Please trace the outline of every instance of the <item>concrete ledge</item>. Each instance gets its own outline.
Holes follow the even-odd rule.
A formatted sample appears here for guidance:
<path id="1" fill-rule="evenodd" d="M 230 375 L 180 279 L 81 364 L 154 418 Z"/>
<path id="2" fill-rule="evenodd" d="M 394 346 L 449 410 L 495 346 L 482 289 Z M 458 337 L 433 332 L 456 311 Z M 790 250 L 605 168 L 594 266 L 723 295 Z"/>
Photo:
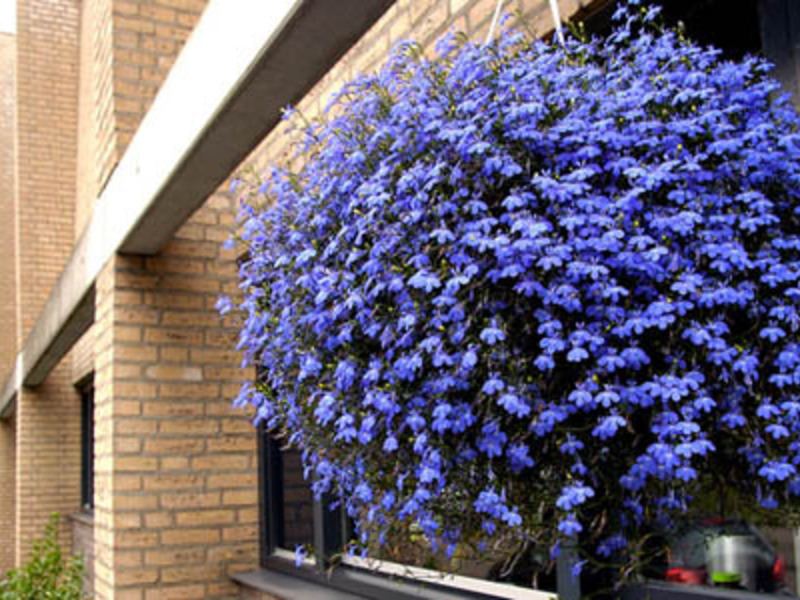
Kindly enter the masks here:
<path id="1" fill-rule="evenodd" d="M 16 360 L 15 368 L 0 395 L 0 416 L 5 413 L 20 385 L 38 386 L 94 320 L 93 285 L 101 269 L 117 253 L 155 253 L 256 146 L 280 120 L 280 108 L 300 99 L 395 1 L 386 0 L 211 0 L 100 198 L 86 228 Z"/>
<path id="2" fill-rule="evenodd" d="M 247 590 L 257 594 L 250 594 L 257 599 L 259 592 L 267 594 L 267 597 L 283 600 L 364 600 L 364 596 L 360 596 L 335 590 L 303 579 L 272 571 L 261 570 L 238 574 L 230 576 L 236 583 Z"/>
<path id="3" fill-rule="evenodd" d="M 274 553 L 265 559 L 265 570 L 252 572 L 250 581 L 265 581 L 257 578 L 257 574 L 270 579 L 276 574 L 298 581 L 293 585 L 322 587 L 332 594 L 336 592 L 352 594 L 356 597 L 377 600 L 497 600 L 505 598 L 517 600 L 555 600 L 556 594 L 510 585 L 505 585 L 473 578 L 446 575 L 442 573 L 398 564 L 399 569 L 388 568 L 392 563 L 377 563 L 368 568 L 356 567 L 345 564 L 338 566 L 328 573 L 322 574 L 311 565 L 295 566 L 294 562 Z M 267 593 L 272 592 L 265 588 L 256 588 Z M 238 581 L 241 576 L 237 575 L 233 579 Z"/>

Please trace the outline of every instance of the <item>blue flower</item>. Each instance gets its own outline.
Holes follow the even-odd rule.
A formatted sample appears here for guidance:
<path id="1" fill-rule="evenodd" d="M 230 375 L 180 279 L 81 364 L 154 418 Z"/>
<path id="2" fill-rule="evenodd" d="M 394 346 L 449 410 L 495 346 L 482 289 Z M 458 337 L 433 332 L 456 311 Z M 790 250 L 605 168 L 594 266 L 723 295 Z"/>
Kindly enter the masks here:
<path id="1" fill-rule="evenodd" d="M 485 343 L 491 346 L 497 343 L 506 339 L 505 333 L 500 329 L 495 326 L 490 326 L 483 329 L 480 333 L 480 339 Z"/>
<path id="2" fill-rule="evenodd" d="M 524 536 L 532 523 L 550 548 L 585 529 L 595 552 L 627 568 L 644 532 L 663 527 L 703 496 L 709 470 L 754 475 L 730 481 L 737 495 L 783 512 L 789 494 L 800 494 L 800 343 L 800 237 L 793 228 L 800 214 L 800 120 L 759 57 L 737 62 L 652 24 L 657 9 L 633 10 L 640 0 L 621 3 L 614 32 L 603 39 L 529 42 L 511 30 L 485 46 L 445 35 L 439 58 L 427 59 L 410 44 L 400 45 L 380 72 L 357 77 L 335 96 L 330 111 L 296 127 L 298 159 L 236 185 L 241 200 L 236 240 L 248 251 L 238 264 L 240 301 L 219 300 L 220 313 L 236 312 L 243 363 L 259 374 L 235 399 L 236 406 L 252 405 L 254 419 L 299 449 L 314 494 L 340 496 L 365 548 L 381 547 L 391 532 L 417 526 L 432 548 L 450 552 L 464 542 Z M 559 517 L 542 523 L 541 513 Z"/>
<path id="3" fill-rule="evenodd" d="M 505 386 L 504 382 L 495 375 L 486 380 L 482 387 L 482 391 L 484 394 L 491 395 L 499 392 L 504 390 Z"/>
<path id="4" fill-rule="evenodd" d="M 563 488 L 559 497 L 556 502 L 556 506 L 561 509 L 568 512 L 581 505 L 589 499 L 595 496 L 594 490 L 590 487 L 585 485 L 581 482 L 577 482 L 576 484 L 570 485 Z"/>
<path id="5" fill-rule="evenodd" d="M 557 530 L 567 537 L 573 537 L 580 533 L 583 529 L 583 528 L 577 520 L 574 514 L 569 514 L 558 522 Z"/>
<path id="6" fill-rule="evenodd" d="M 228 313 L 235 308 L 233 303 L 229 296 L 220 296 L 217 301 L 215 306 L 218 311 L 223 315 Z"/>
<path id="7" fill-rule="evenodd" d="M 516 394 L 512 392 L 508 392 L 499 397 L 498 404 L 501 406 L 509 413 L 518 417 L 524 417 L 529 415 L 531 411 L 530 405 Z"/>
<path id="8" fill-rule="evenodd" d="M 441 282 L 436 276 L 424 270 L 419 270 L 408 280 L 408 285 L 414 288 L 423 290 L 428 293 L 440 287 L 441 287 Z"/>

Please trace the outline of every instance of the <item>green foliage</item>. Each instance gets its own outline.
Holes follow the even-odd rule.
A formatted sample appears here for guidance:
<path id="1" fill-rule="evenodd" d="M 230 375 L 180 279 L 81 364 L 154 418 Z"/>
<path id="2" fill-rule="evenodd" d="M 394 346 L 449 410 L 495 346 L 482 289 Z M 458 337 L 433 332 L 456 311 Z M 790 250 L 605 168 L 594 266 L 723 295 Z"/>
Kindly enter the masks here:
<path id="1" fill-rule="evenodd" d="M 59 540 L 59 513 L 53 513 L 47 524 L 44 537 L 34 541 L 30 560 L 25 566 L 8 571 L 5 581 L 0 581 L 0 600 L 80 600 L 85 598 L 82 589 L 84 565 L 81 557 L 68 558 L 63 555 Z"/>

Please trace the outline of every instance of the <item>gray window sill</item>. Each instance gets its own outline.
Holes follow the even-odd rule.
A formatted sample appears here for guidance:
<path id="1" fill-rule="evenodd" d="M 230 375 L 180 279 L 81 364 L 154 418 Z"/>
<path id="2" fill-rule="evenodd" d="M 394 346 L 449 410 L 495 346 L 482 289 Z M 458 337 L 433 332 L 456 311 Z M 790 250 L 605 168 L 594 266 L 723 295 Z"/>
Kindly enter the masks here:
<path id="1" fill-rule="evenodd" d="M 89 512 L 81 511 L 81 512 L 70 515 L 69 519 L 73 521 L 89 527 L 94 527 L 94 516 L 93 512 Z"/>
<path id="2" fill-rule="evenodd" d="M 321 574 L 311 566 L 295 567 L 292 561 L 272 556 L 267 558 L 265 568 L 250 572 L 231 575 L 232 579 L 242 587 L 267 593 L 283 600 L 492 600 L 496 600 L 497 596 L 471 591 L 397 577 L 389 577 L 359 568 L 339 566 L 329 575 Z"/>
<path id="3" fill-rule="evenodd" d="M 363 600 L 363 597 L 335 590 L 312 582 L 299 577 L 288 575 L 279 572 L 264 570 L 235 574 L 230 577 L 242 587 L 267 593 L 282 600 Z"/>

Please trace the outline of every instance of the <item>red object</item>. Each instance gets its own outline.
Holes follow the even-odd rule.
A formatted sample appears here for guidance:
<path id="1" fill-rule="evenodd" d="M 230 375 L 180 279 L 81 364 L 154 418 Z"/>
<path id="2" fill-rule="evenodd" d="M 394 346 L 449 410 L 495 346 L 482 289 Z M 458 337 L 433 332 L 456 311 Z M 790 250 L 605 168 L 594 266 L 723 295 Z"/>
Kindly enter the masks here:
<path id="1" fill-rule="evenodd" d="M 666 573 L 665 579 L 668 581 L 677 583 L 697 585 L 703 585 L 706 580 L 706 573 L 704 569 L 671 568 Z"/>
<path id="2" fill-rule="evenodd" d="M 772 571 L 772 575 L 775 582 L 783 582 L 785 577 L 785 573 L 783 565 L 780 557 L 777 557 L 773 566 Z"/>

